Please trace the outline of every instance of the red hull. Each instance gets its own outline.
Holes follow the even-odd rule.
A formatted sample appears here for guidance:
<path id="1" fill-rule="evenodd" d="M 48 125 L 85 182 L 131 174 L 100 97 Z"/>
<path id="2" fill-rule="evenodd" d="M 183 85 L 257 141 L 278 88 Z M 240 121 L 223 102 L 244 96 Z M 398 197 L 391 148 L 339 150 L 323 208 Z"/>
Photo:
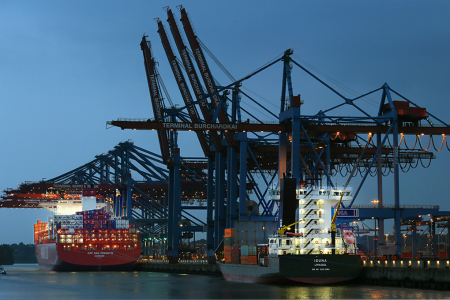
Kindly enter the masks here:
<path id="1" fill-rule="evenodd" d="M 104 251 L 86 251 L 78 250 L 64 251 L 61 244 L 50 243 L 48 244 L 40 244 L 36 245 L 36 252 L 39 265 L 41 269 L 56 271 L 93 271 L 104 270 L 113 271 L 132 270 L 140 255 L 140 250 L 116 250 L 112 251 L 108 250 Z"/>

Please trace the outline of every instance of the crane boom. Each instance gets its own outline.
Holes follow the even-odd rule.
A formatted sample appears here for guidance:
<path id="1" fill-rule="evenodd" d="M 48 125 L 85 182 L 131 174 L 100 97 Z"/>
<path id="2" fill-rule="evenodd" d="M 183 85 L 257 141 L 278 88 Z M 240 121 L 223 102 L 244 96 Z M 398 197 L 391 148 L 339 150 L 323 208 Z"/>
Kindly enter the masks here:
<path id="1" fill-rule="evenodd" d="M 186 47 L 181 37 L 181 35 L 172 12 L 170 8 L 167 11 L 168 21 L 173 37 L 185 69 L 186 71 L 195 96 L 197 100 L 201 100 L 199 104 L 205 122 L 209 123 L 213 120 L 209 109 L 207 101 L 204 97 L 205 96 L 202 89 L 199 78 L 194 68 L 193 64 Z M 222 151 L 223 149 L 221 141 L 216 131 L 210 131 L 210 136 L 217 151 Z"/>
<path id="2" fill-rule="evenodd" d="M 174 54 L 171 47 L 165 30 L 163 24 L 159 19 L 158 24 L 158 32 L 160 36 L 163 46 L 172 69 L 173 73 L 186 106 L 188 106 L 188 112 L 191 119 L 193 123 L 199 123 L 199 118 L 197 110 L 194 105 L 189 106 L 193 101 L 192 97 L 188 88 L 184 77 L 175 55 Z M 200 144 L 204 153 L 207 157 L 211 155 L 209 146 L 204 131 L 196 131 Z"/>
<path id="3" fill-rule="evenodd" d="M 202 50 L 195 34 L 191 25 L 185 9 L 181 7 L 181 21 L 183 25 L 185 32 L 194 55 L 195 59 L 208 92 L 212 101 L 211 102 L 213 105 L 215 110 L 219 109 L 218 119 L 222 123 L 228 123 L 228 118 L 220 106 L 221 105 L 221 101 L 214 83 L 212 75 Z M 235 146 L 235 141 L 233 136 L 231 132 L 226 132 L 225 135 L 227 142 L 229 146 Z"/>
<path id="4" fill-rule="evenodd" d="M 287 131 L 287 125 L 283 123 L 281 124 L 274 124 L 270 123 L 266 124 L 240 123 L 196 123 L 174 122 L 160 122 L 148 120 L 122 120 L 120 119 L 116 121 L 108 121 L 107 125 L 117 126 L 123 129 L 146 130 L 164 129 L 167 130 L 194 131 L 213 131 L 250 132 L 276 132 Z"/>
<path id="5" fill-rule="evenodd" d="M 160 95 L 160 93 L 157 82 L 157 75 L 154 68 L 155 62 L 151 53 L 151 51 L 145 36 L 144 35 L 140 44 L 142 52 L 143 50 L 144 61 L 147 79 L 151 98 L 154 116 L 157 120 L 163 118 L 164 108 L 163 100 Z M 159 129 L 157 132 L 160 146 L 161 153 L 164 163 L 168 161 L 170 157 L 168 139 L 166 130 Z"/>
<path id="6" fill-rule="evenodd" d="M 279 228 L 278 232 L 280 237 L 282 237 L 286 231 L 290 229 L 290 227 L 300 222 L 305 221 L 306 221 L 306 219 L 302 219 L 300 220 L 295 222 L 291 224 L 282 226 L 283 227 Z"/>

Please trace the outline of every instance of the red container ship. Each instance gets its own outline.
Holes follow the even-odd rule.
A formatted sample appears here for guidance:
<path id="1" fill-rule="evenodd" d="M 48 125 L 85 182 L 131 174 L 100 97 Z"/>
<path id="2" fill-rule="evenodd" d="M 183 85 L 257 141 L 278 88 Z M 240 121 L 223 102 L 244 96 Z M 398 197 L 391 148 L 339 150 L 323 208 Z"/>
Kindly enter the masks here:
<path id="1" fill-rule="evenodd" d="M 91 211 L 79 212 L 75 215 L 57 215 L 50 217 L 48 223 L 44 223 L 39 220 L 34 226 L 36 251 L 39 267 L 44 270 L 59 271 L 125 271 L 132 270 L 140 255 L 140 238 L 134 224 L 129 224 L 128 220 L 112 217 L 105 211 Z"/>

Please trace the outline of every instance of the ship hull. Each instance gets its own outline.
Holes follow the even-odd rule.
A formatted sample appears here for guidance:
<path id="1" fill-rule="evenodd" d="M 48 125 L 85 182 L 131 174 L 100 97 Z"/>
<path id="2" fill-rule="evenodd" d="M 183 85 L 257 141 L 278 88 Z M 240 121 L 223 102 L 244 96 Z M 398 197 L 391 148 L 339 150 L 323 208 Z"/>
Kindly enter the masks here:
<path id="1" fill-rule="evenodd" d="M 60 247 L 62 246 L 55 243 L 50 243 L 46 244 L 40 244 L 36 245 L 36 252 L 39 266 L 41 270 L 60 271 L 129 271 L 133 270 L 135 264 L 140 254 L 138 250 L 126 251 L 128 250 L 116 251 L 65 251 Z"/>
<path id="2" fill-rule="evenodd" d="M 270 284 L 274 284 L 283 282 L 284 280 L 283 276 L 279 272 L 278 267 L 263 267 L 256 265 L 227 264 L 220 263 L 220 269 L 226 281 L 236 281 L 252 283 Z"/>
<path id="3" fill-rule="evenodd" d="M 286 278 L 292 281 L 313 284 L 329 284 L 347 281 L 351 280 L 359 276 L 363 267 L 362 261 L 359 255 L 339 254 L 333 255 L 319 254 L 317 255 L 285 255 L 279 256 L 280 273 Z"/>
<path id="4" fill-rule="evenodd" d="M 228 281 L 235 281 L 270 284 L 293 282 L 322 285 L 348 281 L 358 277 L 362 271 L 363 265 L 361 258 L 356 255 L 282 255 L 276 258 L 272 257 L 269 261 L 269 267 L 265 266 L 253 265 L 229 264 L 220 263 L 220 269 L 224 277 Z"/>

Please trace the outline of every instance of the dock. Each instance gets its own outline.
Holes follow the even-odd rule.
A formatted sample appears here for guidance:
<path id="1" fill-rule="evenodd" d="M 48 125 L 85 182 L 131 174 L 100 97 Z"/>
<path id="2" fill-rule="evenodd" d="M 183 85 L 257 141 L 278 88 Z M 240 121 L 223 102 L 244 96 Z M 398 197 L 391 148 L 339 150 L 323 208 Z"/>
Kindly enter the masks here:
<path id="1" fill-rule="evenodd" d="M 169 260 L 150 260 L 144 259 L 138 261 L 134 270 L 141 271 L 157 272 L 178 273 L 196 274 L 205 275 L 222 275 L 219 268 L 219 265 L 214 263 L 212 264 L 207 261 L 209 260 L 180 260 L 177 264 L 173 264 L 169 263 Z"/>
<path id="2" fill-rule="evenodd" d="M 401 259 L 400 260 L 370 261 L 364 261 L 365 266 L 358 281 L 364 284 L 403 287 L 442 290 L 450 290 L 450 260 L 433 260 L 423 259 L 419 260 Z"/>

